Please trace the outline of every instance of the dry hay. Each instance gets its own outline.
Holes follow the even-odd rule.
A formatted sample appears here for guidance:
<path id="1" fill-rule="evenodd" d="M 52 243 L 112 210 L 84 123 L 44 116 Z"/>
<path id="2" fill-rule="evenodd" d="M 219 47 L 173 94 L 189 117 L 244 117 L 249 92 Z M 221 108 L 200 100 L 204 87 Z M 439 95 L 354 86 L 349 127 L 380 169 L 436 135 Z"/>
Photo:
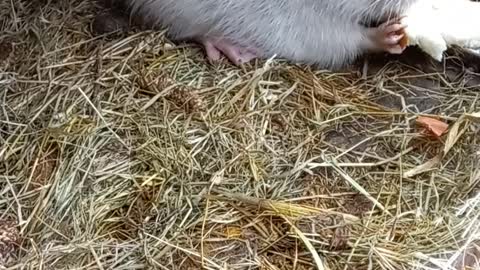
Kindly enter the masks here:
<path id="1" fill-rule="evenodd" d="M 353 72 L 341 74 L 313 70 L 276 61 L 261 61 L 240 69 L 227 64 L 209 65 L 198 48 L 191 46 L 174 47 L 158 32 L 132 32 L 127 36 L 104 38 L 91 36 L 89 25 L 98 8 L 89 1 L 5 1 L 1 2 L 2 33 L 1 40 L 0 181 L 1 223 L 0 253 L 4 264 L 12 269 L 197 269 L 355 269 L 447 269 L 461 269 L 462 262 L 473 267 L 479 253 L 479 233 L 480 129 L 474 113 L 480 111 L 478 76 L 467 70 L 426 73 L 393 61 L 367 77 Z M 425 137 L 414 123 L 418 115 L 437 116 L 451 126 L 450 133 L 437 140 Z"/>

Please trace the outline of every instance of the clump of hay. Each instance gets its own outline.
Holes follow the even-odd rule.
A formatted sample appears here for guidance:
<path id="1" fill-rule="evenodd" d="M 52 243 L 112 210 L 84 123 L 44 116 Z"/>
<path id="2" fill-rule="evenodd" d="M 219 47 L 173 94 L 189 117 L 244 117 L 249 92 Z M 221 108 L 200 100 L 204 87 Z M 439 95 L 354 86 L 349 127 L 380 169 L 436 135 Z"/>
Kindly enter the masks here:
<path id="1" fill-rule="evenodd" d="M 443 72 L 428 74 L 397 62 L 384 65 L 372 74 L 340 73 L 313 70 L 276 61 L 259 61 L 238 69 L 225 62 L 215 65 L 208 64 L 199 49 L 193 46 L 172 46 L 161 32 L 133 32 L 128 35 L 112 37 L 93 37 L 88 27 L 98 9 L 90 1 L 45 1 L 42 5 L 25 1 L 3 1 L 0 7 L 2 21 L 0 113 L 0 221 L 15 237 L 5 238 L 6 232 L 0 230 L 0 251 L 8 251 L 5 267 L 59 269 L 74 268 L 125 269 L 313 269 L 467 269 L 474 266 L 479 254 L 479 232 L 480 130 L 476 112 L 480 112 L 478 76 L 465 69 L 459 69 L 454 58 Z M 450 125 L 449 132 L 438 140 L 425 137 L 414 122 L 419 115 L 439 118 Z"/>

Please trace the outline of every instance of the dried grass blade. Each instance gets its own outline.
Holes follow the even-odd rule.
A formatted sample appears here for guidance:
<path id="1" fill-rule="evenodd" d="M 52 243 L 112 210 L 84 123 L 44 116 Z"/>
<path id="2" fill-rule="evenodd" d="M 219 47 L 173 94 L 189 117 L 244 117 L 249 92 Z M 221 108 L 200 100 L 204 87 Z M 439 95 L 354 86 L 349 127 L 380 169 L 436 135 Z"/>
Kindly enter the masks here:
<path id="1" fill-rule="evenodd" d="M 306 246 L 310 253 L 311 253 L 314 260 L 318 269 L 321 270 L 328 270 L 329 268 L 324 266 L 324 264 L 322 260 L 313 246 L 306 236 L 285 216 L 282 215 L 282 217 L 293 229 Z"/>

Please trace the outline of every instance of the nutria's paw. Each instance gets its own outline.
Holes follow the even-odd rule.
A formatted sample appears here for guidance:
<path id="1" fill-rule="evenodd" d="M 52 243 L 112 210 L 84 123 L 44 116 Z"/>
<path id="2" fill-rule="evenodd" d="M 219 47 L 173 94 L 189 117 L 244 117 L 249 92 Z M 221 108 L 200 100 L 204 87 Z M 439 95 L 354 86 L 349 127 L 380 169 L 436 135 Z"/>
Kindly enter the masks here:
<path id="1" fill-rule="evenodd" d="M 222 54 L 226 56 L 232 63 L 238 66 L 242 64 L 247 63 L 256 58 L 257 58 L 257 54 L 255 50 L 248 48 L 244 48 L 233 44 L 227 41 L 220 39 L 205 38 L 198 41 L 204 46 L 209 62 L 216 62 L 220 60 Z"/>
<path id="2" fill-rule="evenodd" d="M 383 51 L 393 54 L 400 54 L 406 49 L 406 45 L 401 43 L 405 35 L 404 30 L 406 27 L 406 25 L 400 23 L 399 19 L 388 21 L 375 28 L 369 28 L 369 37 L 374 47 L 374 50 Z"/>

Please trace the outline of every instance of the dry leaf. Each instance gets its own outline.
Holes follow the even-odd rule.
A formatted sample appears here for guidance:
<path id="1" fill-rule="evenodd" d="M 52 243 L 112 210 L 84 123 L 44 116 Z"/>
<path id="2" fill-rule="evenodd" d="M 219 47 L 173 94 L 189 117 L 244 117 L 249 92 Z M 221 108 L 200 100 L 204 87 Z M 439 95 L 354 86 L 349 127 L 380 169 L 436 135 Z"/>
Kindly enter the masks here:
<path id="1" fill-rule="evenodd" d="M 460 127 L 467 119 L 480 120 L 480 113 L 473 113 L 471 114 L 465 114 L 462 116 L 453 124 L 448 133 L 443 151 L 441 154 L 436 156 L 432 159 L 423 164 L 416 167 L 404 173 L 404 177 L 411 177 L 427 171 L 433 168 L 441 162 L 442 156 L 444 156 L 449 152 L 464 133 L 468 129 L 468 125 L 465 125 L 462 130 Z M 422 126 L 426 128 L 433 134 L 438 138 L 445 133 L 448 128 L 448 125 L 436 119 L 425 117 L 417 117 L 417 123 Z"/>
<path id="2" fill-rule="evenodd" d="M 437 119 L 432 118 L 428 117 L 419 116 L 416 121 L 420 126 L 424 127 L 427 131 L 433 135 L 438 138 L 442 136 L 447 130 L 449 125 Z"/>

